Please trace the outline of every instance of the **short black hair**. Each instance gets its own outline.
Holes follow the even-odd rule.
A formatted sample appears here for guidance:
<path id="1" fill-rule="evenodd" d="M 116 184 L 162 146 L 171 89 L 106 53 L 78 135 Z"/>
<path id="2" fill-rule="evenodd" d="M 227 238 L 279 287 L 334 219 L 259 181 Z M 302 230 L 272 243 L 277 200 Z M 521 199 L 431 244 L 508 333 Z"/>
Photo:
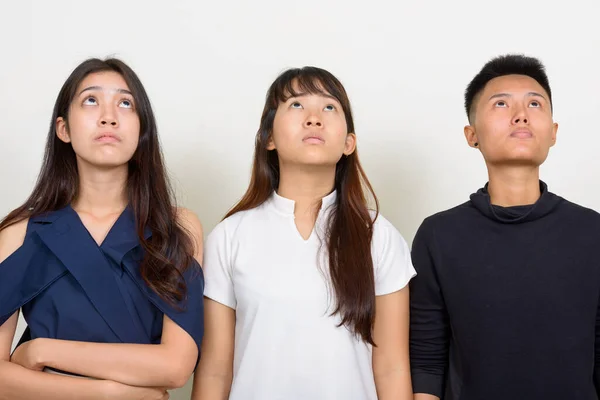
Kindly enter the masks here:
<path id="1" fill-rule="evenodd" d="M 476 76 L 470 82 L 465 91 L 465 109 L 470 122 L 471 116 L 471 109 L 474 101 L 478 94 L 483 91 L 488 82 L 495 78 L 508 75 L 523 75 L 528 76 L 537 81 L 548 94 L 551 107 L 552 107 L 552 97 L 548 77 L 546 73 L 545 68 L 541 61 L 536 58 L 518 54 L 508 54 L 494 58 L 487 62 Z"/>

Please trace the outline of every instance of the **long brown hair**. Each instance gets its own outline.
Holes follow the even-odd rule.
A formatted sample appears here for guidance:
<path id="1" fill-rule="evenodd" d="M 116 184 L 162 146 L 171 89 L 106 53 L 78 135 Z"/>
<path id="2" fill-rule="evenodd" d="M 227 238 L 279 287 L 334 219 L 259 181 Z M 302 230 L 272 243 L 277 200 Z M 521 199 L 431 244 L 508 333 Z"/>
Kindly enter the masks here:
<path id="1" fill-rule="evenodd" d="M 182 274 L 193 264 L 194 242 L 189 233 L 178 223 L 173 192 L 166 174 L 158 138 L 156 122 L 148 96 L 140 80 L 133 70 L 123 62 L 114 58 L 103 60 L 93 58 L 85 61 L 75 68 L 63 85 L 57 98 L 50 123 L 42 166 L 35 187 L 25 203 L 8 214 L 0 223 L 0 230 L 20 221 L 63 208 L 72 203 L 79 191 L 79 176 L 75 153 L 71 144 L 61 141 L 56 135 L 56 120 L 61 117 L 68 121 L 68 112 L 79 85 L 89 74 L 110 71 L 120 74 L 126 82 L 133 96 L 140 121 L 140 136 L 138 146 L 128 165 L 129 172 L 127 186 L 129 202 L 135 216 L 138 236 L 145 254 L 140 266 L 141 275 L 148 286 L 169 303 L 175 304 L 184 299 L 187 290 Z M 149 227 L 153 234 L 148 241 L 144 236 L 144 229 Z"/>
<path id="2" fill-rule="evenodd" d="M 326 241 L 328 253 L 330 278 L 335 293 L 336 303 L 333 313 L 341 315 L 341 323 L 366 342 L 373 344 L 372 331 L 375 313 L 375 295 L 373 262 L 371 254 L 371 245 L 374 221 L 378 212 L 378 201 L 355 152 L 348 156 L 344 155 L 336 165 L 335 188 L 337 192 L 336 203 L 329 217 Z M 346 92 L 340 81 L 328 71 L 314 67 L 286 70 L 274 81 L 268 91 L 259 129 L 256 135 L 253 166 L 250 184 L 242 199 L 227 213 L 226 218 L 238 212 L 254 208 L 265 202 L 279 186 L 279 163 L 277 150 L 267 150 L 267 145 L 272 134 L 274 120 L 277 109 L 280 103 L 298 95 L 297 88 L 301 93 L 320 94 L 329 94 L 336 98 L 343 108 L 349 133 L 355 133 L 350 103 Z M 375 218 L 371 217 L 364 188 L 368 190 L 375 203 Z"/>

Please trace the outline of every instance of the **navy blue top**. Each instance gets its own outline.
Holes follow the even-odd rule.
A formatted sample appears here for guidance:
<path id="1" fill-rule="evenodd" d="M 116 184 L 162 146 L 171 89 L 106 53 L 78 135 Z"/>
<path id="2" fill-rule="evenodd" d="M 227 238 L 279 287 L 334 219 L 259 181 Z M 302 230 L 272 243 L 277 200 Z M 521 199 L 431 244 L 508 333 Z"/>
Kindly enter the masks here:
<path id="1" fill-rule="evenodd" d="M 144 254 L 137 235 L 133 211 L 128 206 L 119 217 L 99 247 L 71 206 L 30 219 L 23 245 L 0 264 L 0 326 L 21 307 L 28 326 L 24 339 L 47 338 L 92 342 L 116 343 L 157 344 L 161 341 L 163 318 L 165 314 L 187 332 L 196 341 L 199 356 L 203 333 L 203 300 L 204 278 L 200 267 L 196 261 L 184 274 L 187 287 L 187 297 L 177 308 L 173 307 L 147 286 L 140 274 L 139 266 Z M 152 232 L 146 228 L 145 239 L 151 238 Z"/>

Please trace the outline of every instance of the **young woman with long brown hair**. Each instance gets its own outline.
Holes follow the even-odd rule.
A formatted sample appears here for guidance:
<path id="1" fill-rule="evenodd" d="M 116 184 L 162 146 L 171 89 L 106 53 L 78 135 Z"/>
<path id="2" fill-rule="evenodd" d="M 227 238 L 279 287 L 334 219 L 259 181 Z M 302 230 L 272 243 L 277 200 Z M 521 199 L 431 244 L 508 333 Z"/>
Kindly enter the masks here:
<path id="1" fill-rule="evenodd" d="M 196 372 L 193 398 L 197 400 L 304 399 L 412 399 L 408 349 L 409 300 L 407 284 L 414 273 L 407 244 L 396 229 L 378 213 L 376 198 L 358 159 L 351 107 L 344 87 L 330 72 L 314 67 L 287 70 L 278 77 L 269 89 L 256 140 L 252 178 L 246 194 L 207 238 L 204 265 L 206 277 L 205 300 L 205 333 L 202 358 Z M 369 210 L 365 188 L 374 199 L 375 211 Z"/>
<path id="2" fill-rule="evenodd" d="M 203 275 L 199 265 L 202 255 L 202 235 L 200 222 L 191 211 L 175 208 L 159 145 L 155 120 L 147 94 L 134 71 L 118 59 L 90 59 L 80 64 L 67 79 L 58 96 L 51 121 L 42 168 L 35 188 L 27 201 L 3 219 L 0 226 L 0 399 L 22 400 L 83 399 L 165 399 L 169 396 L 166 390 L 184 385 L 196 365 L 203 332 Z M 10 350 L 20 308 L 29 326 L 11 358 Z"/>

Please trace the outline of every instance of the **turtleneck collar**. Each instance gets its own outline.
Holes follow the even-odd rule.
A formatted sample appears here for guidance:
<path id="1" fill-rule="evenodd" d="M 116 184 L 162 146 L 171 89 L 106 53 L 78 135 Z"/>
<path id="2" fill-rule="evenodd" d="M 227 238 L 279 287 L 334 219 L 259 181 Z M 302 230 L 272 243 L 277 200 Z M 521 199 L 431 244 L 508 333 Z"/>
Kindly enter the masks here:
<path id="1" fill-rule="evenodd" d="M 498 222 L 505 223 L 522 223 L 536 220 L 541 218 L 550 213 L 563 199 L 548 191 L 548 187 L 544 182 L 540 180 L 540 188 L 541 196 L 534 204 L 509 207 L 503 207 L 491 204 L 491 199 L 488 190 L 489 182 L 482 188 L 470 196 L 471 202 L 477 210 L 487 217 Z"/>

